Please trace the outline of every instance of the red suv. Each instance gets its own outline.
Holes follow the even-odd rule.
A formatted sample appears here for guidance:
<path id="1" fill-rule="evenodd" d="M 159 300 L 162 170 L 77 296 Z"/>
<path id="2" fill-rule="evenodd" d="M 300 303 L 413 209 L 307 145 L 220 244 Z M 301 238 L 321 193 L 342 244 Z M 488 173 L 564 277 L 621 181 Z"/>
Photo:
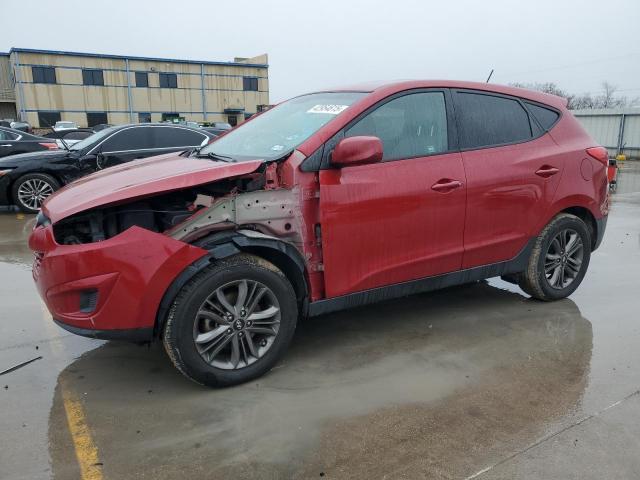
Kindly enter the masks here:
<path id="1" fill-rule="evenodd" d="M 571 294 L 584 278 L 592 252 L 602 241 L 608 211 L 607 152 L 588 136 L 558 97 L 515 88 L 451 81 L 413 81 L 380 85 L 365 85 L 301 95 L 264 112 L 207 146 L 180 154 L 169 154 L 117 166 L 78 180 L 47 199 L 28 243 L 35 253 L 33 278 L 56 323 L 74 333 L 98 338 L 148 341 L 161 338 L 175 366 L 193 381 L 214 386 L 237 384 L 264 374 L 283 356 L 300 318 L 497 276 L 519 284 L 526 293 L 539 300 L 555 300 Z"/>

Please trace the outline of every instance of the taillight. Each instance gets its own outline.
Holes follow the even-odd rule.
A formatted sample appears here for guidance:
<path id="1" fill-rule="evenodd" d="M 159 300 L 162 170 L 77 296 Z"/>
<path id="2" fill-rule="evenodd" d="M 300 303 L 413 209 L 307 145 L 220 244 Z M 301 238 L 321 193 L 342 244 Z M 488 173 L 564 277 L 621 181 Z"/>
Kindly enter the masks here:
<path id="1" fill-rule="evenodd" d="M 586 153 L 596 160 L 600 161 L 603 165 L 608 166 L 608 153 L 607 149 L 601 146 L 596 147 L 586 148 Z"/>
<path id="2" fill-rule="evenodd" d="M 54 150 L 58 149 L 58 145 L 55 143 L 40 143 L 38 144 L 50 150 Z"/>

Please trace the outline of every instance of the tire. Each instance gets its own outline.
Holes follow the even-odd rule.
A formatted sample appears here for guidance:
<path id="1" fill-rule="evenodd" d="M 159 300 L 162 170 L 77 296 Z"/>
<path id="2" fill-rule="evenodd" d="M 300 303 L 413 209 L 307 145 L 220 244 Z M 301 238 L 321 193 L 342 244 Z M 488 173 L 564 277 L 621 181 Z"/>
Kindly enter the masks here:
<path id="1" fill-rule="evenodd" d="M 197 383 L 213 387 L 220 387 L 240 384 L 261 376 L 270 370 L 284 354 L 294 334 L 298 316 L 297 300 L 292 285 L 279 269 L 262 258 L 246 254 L 239 254 L 217 262 L 198 274 L 183 287 L 172 304 L 163 331 L 163 341 L 166 352 L 178 370 L 187 377 Z M 260 298 L 255 307 L 251 308 L 251 299 Z M 246 302 L 239 301 L 244 287 Z M 220 300 L 219 291 L 226 302 L 227 309 Z M 224 312 L 230 313 L 231 317 L 223 318 Z M 212 335 L 215 340 L 204 341 Z M 275 335 L 264 334 L 268 330 Z M 234 357 L 234 348 L 239 352 Z"/>
<path id="2" fill-rule="evenodd" d="M 22 211 L 26 213 L 37 213 L 41 207 L 42 203 L 47 197 L 60 188 L 60 183 L 54 178 L 47 174 L 35 173 L 33 174 L 28 174 L 18 178 L 14 183 L 12 189 L 12 195 L 14 204 Z M 32 192 L 34 196 L 29 200 L 29 192 Z"/>
<path id="3" fill-rule="evenodd" d="M 521 289 L 532 297 L 544 301 L 551 301 L 567 297 L 577 289 L 584 277 L 589 266 L 592 242 L 588 227 L 580 218 L 570 214 L 562 213 L 553 218 L 537 237 L 534 247 L 529 258 L 527 270 L 519 276 L 519 285 Z M 562 240 L 569 247 L 565 252 Z M 582 244 L 579 248 L 578 241 Z"/>

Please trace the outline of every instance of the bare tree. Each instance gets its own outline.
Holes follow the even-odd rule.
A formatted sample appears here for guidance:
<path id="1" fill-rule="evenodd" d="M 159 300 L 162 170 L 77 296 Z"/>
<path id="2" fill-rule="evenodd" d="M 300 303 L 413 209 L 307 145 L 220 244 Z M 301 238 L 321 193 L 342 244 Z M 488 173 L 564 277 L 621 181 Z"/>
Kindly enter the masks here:
<path id="1" fill-rule="evenodd" d="M 601 84 L 602 88 L 602 94 L 593 96 L 591 93 L 584 93 L 580 95 L 571 94 L 563 90 L 553 82 L 539 83 L 511 83 L 512 86 L 530 89 L 559 96 L 567 99 L 569 109 L 621 108 L 622 107 L 640 105 L 640 98 L 635 98 L 630 100 L 624 96 L 620 96 L 616 94 L 618 90 L 617 86 L 605 81 Z"/>

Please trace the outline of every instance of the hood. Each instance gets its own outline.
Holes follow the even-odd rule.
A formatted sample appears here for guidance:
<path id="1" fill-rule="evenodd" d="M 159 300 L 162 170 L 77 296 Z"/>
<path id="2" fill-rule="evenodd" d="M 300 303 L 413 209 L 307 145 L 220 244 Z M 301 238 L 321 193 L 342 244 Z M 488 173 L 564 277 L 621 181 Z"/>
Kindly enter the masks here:
<path id="1" fill-rule="evenodd" d="M 0 159 L 0 167 L 18 167 L 21 163 L 28 162 L 32 162 L 35 160 L 50 161 L 64 158 L 71 153 L 63 148 L 58 150 L 47 150 L 6 156 Z M 47 143 L 55 143 L 55 139 L 47 139 Z"/>
<path id="2" fill-rule="evenodd" d="M 42 209 L 45 215 L 54 223 L 73 214 L 93 208 L 119 202 L 182 189 L 204 184 L 218 180 L 254 172 L 264 161 L 254 160 L 246 162 L 228 163 L 202 158 L 182 157 L 174 153 L 135 161 L 106 169 L 73 182 L 49 197 L 43 205 Z"/>

